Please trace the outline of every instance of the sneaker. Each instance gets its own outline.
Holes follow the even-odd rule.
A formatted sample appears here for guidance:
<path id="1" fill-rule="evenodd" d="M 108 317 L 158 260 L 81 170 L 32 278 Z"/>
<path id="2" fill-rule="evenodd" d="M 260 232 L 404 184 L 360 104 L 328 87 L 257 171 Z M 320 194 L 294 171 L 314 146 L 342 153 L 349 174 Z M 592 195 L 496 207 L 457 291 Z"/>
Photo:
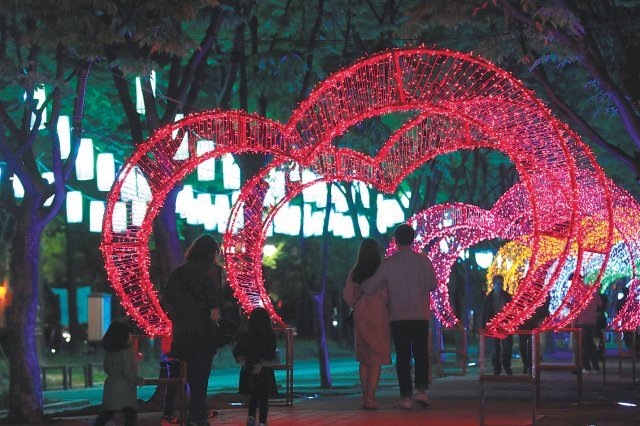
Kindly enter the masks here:
<path id="1" fill-rule="evenodd" d="M 430 406 L 431 402 L 427 395 L 425 391 L 417 391 L 414 397 L 415 402 L 419 404 L 421 407 L 426 408 Z"/>
<path id="2" fill-rule="evenodd" d="M 252 416 L 249 416 L 246 421 L 246 426 L 255 426 L 256 424 L 256 418 Z"/>
<path id="3" fill-rule="evenodd" d="M 404 409 L 411 409 L 413 408 L 413 404 L 411 398 L 404 398 L 400 401 L 399 408 Z"/>

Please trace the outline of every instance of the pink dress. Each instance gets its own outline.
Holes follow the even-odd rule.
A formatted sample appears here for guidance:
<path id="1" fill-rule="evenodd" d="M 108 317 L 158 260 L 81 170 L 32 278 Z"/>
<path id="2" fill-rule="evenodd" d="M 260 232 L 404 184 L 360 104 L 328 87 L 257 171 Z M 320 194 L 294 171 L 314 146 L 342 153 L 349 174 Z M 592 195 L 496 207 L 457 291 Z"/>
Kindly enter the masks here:
<path id="1" fill-rule="evenodd" d="M 389 318 L 387 302 L 388 293 L 385 285 L 370 295 L 363 293 L 359 301 L 353 292 L 360 293 L 359 284 L 353 282 L 350 273 L 343 291 L 343 297 L 346 303 L 352 306 L 356 305 L 354 311 L 354 324 L 356 357 L 359 362 L 372 365 L 391 364 L 390 346 L 391 344 Z"/>

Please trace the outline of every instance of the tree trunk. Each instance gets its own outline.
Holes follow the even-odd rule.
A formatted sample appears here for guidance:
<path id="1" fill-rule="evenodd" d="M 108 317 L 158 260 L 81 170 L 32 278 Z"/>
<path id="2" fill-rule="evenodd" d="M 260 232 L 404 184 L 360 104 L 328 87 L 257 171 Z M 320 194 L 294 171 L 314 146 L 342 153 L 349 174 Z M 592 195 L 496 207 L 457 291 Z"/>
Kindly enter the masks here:
<path id="1" fill-rule="evenodd" d="M 329 251 L 329 231 L 328 229 L 332 203 L 331 202 L 331 193 L 332 183 L 327 184 L 327 198 L 323 230 L 322 249 L 322 254 L 321 285 L 318 291 L 313 296 L 314 306 L 316 309 L 316 313 L 318 324 L 318 330 L 317 337 L 319 356 L 320 379 L 322 388 L 330 388 L 332 384 L 326 332 L 326 325 L 324 315 L 324 303 L 327 284 L 327 275 Z"/>
<path id="2" fill-rule="evenodd" d="M 39 287 L 38 272 L 40 242 L 43 226 L 36 217 L 37 203 L 25 197 L 16 218 L 16 231 L 12 240 L 11 269 L 11 285 L 13 293 L 12 302 L 7 311 L 8 339 L 11 344 L 7 346 L 9 357 L 10 383 L 9 396 L 9 413 L 8 418 L 11 422 L 42 423 L 43 410 L 42 387 L 36 341 L 36 319 L 38 303 L 38 291 Z"/>
<path id="3" fill-rule="evenodd" d="M 162 289 L 173 269 L 180 264 L 183 258 L 182 250 L 178 236 L 176 219 L 175 214 L 175 206 L 177 194 L 181 188 L 175 187 L 167 194 L 164 204 L 154 222 L 154 234 L 156 249 L 156 257 L 158 268 L 158 274 L 156 287 Z"/>

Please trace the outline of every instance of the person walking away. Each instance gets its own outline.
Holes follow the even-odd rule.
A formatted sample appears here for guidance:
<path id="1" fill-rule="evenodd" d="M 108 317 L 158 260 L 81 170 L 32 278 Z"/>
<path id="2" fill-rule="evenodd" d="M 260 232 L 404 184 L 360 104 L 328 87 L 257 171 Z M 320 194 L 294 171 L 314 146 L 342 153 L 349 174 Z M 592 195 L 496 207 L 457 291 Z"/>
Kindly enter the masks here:
<path id="1" fill-rule="evenodd" d="M 276 353 L 276 339 L 273 331 L 270 317 L 267 311 L 263 308 L 258 307 L 253 309 L 250 315 L 248 330 L 240 335 L 232 354 L 242 366 L 241 375 L 245 375 L 250 396 L 246 426 L 252 426 L 256 425 L 256 411 L 259 406 L 259 426 L 264 426 L 267 422 L 269 396 L 277 393 L 277 389 L 274 372 L 272 366 Z"/>
<path id="2" fill-rule="evenodd" d="M 596 332 L 598 308 L 602 303 L 598 294 L 593 294 L 591 299 L 584 308 L 578 315 L 575 322 L 577 327 L 582 330 L 582 362 L 584 370 L 590 373 L 598 374 L 599 370 L 598 355 L 594 339 Z"/>
<path id="3" fill-rule="evenodd" d="M 143 385 L 143 379 L 137 375 L 136 358 L 130 343 L 130 326 L 124 322 L 116 321 L 111 324 L 101 341 L 101 345 L 106 352 L 104 363 L 104 370 L 107 375 L 104 385 L 102 411 L 93 425 L 100 426 L 105 425 L 114 418 L 117 412 L 123 411 L 125 419 L 125 426 L 132 426 L 136 424 L 137 408 L 137 385 Z"/>
<path id="4" fill-rule="evenodd" d="M 363 398 L 361 407 L 365 409 L 377 409 L 378 407 L 375 397 L 380 378 L 382 365 L 391 364 L 390 346 L 391 342 L 388 307 L 388 293 L 386 285 L 381 287 L 371 294 L 363 293 L 360 283 L 374 274 L 381 262 L 380 246 L 373 238 L 365 238 L 361 243 L 356 263 L 350 272 L 343 291 L 343 297 L 345 301 L 353 310 L 356 357 L 359 363 L 359 373 Z"/>
<path id="5" fill-rule="evenodd" d="M 414 240 L 415 232 L 407 223 L 396 226 L 394 235 L 398 248 L 397 252 L 385 259 L 375 273 L 360 285 L 365 294 L 373 294 L 379 289 L 386 286 L 388 291 L 390 328 L 396 350 L 396 367 L 401 396 L 400 408 L 411 409 L 414 401 L 424 408 L 431 404 L 427 395 L 429 371 L 428 343 L 430 308 L 430 293 L 436 286 L 437 281 L 433 265 L 427 256 L 413 251 L 410 247 Z M 416 394 L 413 395 L 411 371 L 411 357 L 413 353 L 415 367 L 415 382 Z"/>
<path id="6" fill-rule="evenodd" d="M 204 234 L 193 242 L 186 253 L 186 263 L 175 268 L 170 275 L 163 297 L 163 303 L 173 324 L 172 333 L 171 356 L 179 360 L 186 361 L 187 367 L 187 380 L 190 390 L 189 413 L 189 424 L 197 426 L 208 424 L 208 410 L 206 404 L 206 394 L 213 358 L 216 353 L 216 322 L 220 317 L 219 304 L 222 281 L 222 268 L 215 262 L 220 250 L 217 241 L 210 235 Z"/>
<path id="7" fill-rule="evenodd" d="M 503 289 L 504 278 L 499 275 L 495 275 L 492 280 L 493 288 L 486 296 L 483 311 L 483 318 L 482 322 L 485 326 L 504 306 L 512 300 L 511 296 Z M 508 335 L 503 338 L 490 338 L 492 346 L 492 353 L 493 375 L 499 375 L 503 368 L 507 375 L 512 375 L 511 362 L 513 343 L 513 335 Z"/>

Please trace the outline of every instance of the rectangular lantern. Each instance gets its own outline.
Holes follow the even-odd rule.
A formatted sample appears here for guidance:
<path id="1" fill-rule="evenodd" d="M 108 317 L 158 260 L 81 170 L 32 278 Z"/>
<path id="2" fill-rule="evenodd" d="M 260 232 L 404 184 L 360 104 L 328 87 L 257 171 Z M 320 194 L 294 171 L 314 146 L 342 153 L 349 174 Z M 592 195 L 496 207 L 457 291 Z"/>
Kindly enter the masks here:
<path id="1" fill-rule="evenodd" d="M 141 82 L 140 77 L 136 77 L 136 109 L 138 113 L 144 115 L 146 111 L 145 112 L 145 107 L 142 90 Z M 155 71 L 151 71 L 150 80 L 153 95 L 155 98 L 156 88 L 156 76 Z"/>
<path id="2" fill-rule="evenodd" d="M 179 145 L 173 156 L 173 160 L 185 160 L 189 158 L 188 135 L 185 131 L 182 137 Z M 180 113 L 176 113 L 174 122 L 183 119 L 184 115 Z M 172 139 L 175 141 L 178 136 L 178 130 L 172 130 Z"/>
<path id="3" fill-rule="evenodd" d="M 39 87 L 34 90 L 34 100 L 38 102 L 36 108 L 39 109 L 41 108 L 46 99 L 46 93 L 44 87 Z M 46 118 L 47 120 L 46 107 L 42 112 L 42 118 L 40 122 L 38 130 L 42 130 L 46 128 Z M 35 113 L 31 114 L 30 128 L 33 128 L 37 117 Z M 26 99 L 26 93 L 25 96 Z"/>
<path id="4" fill-rule="evenodd" d="M 94 156 L 92 139 L 88 138 L 81 138 L 80 144 L 75 164 L 77 180 L 82 181 L 94 179 Z"/>
<path id="5" fill-rule="evenodd" d="M 182 189 L 178 193 L 176 199 L 176 213 L 181 217 L 179 218 L 185 219 L 188 211 L 191 207 L 194 199 L 193 187 L 190 185 L 184 185 Z"/>
<path id="6" fill-rule="evenodd" d="M 71 137 L 70 116 L 63 115 L 59 117 L 57 124 L 57 132 L 59 141 L 60 149 L 60 159 L 68 159 L 70 152 L 70 141 Z"/>
<path id="7" fill-rule="evenodd" d="M 83 219 L 82 198 L 82 193 L 79 191 L 69 191 L 66 196 L 66 205 L 67 223 L 81 223 Z"/>
<path id="8" fill-rule="evenodd" d="M 97 157 L 96 163 L 97 175 L 97 186 L 98 190 L 103 191 L 109 191 L 115 179 L 115 166 L 114 155 L 111 153 L 99 153 Z"/>
<path id="9" fill-rule="evenodd" d="M 44 179 L 50 184 L 54 182 L 54 173 L 52 172 L 46 172 L 42 173 L 42 175 L 43 180 Z M 52 195 L 45 201 L 44 206 L 47 207 L 51 205 L 54 199 L 54 195 Z"/>
<path id="10" fill-rule="evenodd" d="M 121 201 L 115 202 L 112 218 L 112 228 L 113 232 L 125 232 L 127 229 L 127 212 L 126 203 Z"/>
<path id="11" fill-rule="evenodd" d="M 213 181 L 215 178 L 215 158 L 210 158 L 201 163 L 197 167 L 197 177 L 199 181 Z M 214 142 L 210 140 L 197 140 L 196 153 L 198 157 L 214 150 Z"/>
<path id="12" fill-rule="evenodd" d="M 90 203 L 90 232 L 98 233 L 102 232 L 102 226 L 104 218 L 105 208 L 105 204 L 103 201 L 93 200 Z"/>
<path id="13" fill-rule="evenodd" d="M 223 185 L 225 189 L 233 189 L 231 190 L 239 189 L 241 185 L 240 179 L 241 177 L 240 167 L 236 164 L 232 155 L 227 154 L 222 157 L 223 175 Z"/>
<path id="14" fill-rule="evenodd" d="M 24 195 L 25 191 L 23 186 L 17 175 L 14 174 L 11 179 L 12 179 L 12 185 L 15 199 L 19 199 L 24 198 Z"/>

